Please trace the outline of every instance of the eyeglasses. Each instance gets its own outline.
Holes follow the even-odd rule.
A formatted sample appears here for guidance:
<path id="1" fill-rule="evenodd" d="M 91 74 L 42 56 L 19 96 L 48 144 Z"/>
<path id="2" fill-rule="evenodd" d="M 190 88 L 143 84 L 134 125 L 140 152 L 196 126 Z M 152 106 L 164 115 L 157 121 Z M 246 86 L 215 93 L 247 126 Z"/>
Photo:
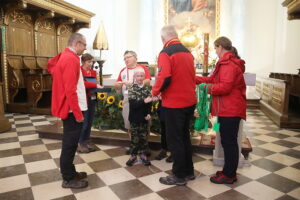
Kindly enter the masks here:
<path id="1" fill-rule="evenodd" d="M 124 60 L 128 59 L 132 57 L 135 57 L 133 56 L 127 56 L 123 58 L 125 59 Z"/>
<path id="2" fill-rule="evenodd" d="M 83 44 L 86 48 L 87 44 L 81 41 L 77 41 L 82 44 Z"/>

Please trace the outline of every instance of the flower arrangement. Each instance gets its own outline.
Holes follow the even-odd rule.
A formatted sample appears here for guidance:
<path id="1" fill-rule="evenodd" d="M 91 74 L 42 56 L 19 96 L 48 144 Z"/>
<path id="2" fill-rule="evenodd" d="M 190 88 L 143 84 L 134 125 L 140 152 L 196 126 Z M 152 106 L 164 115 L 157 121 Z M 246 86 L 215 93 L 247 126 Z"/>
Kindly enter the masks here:
<path id="1" fill-rule="evenodd" d="M 120 99 L 122 99 L 122 95 L 117 93 L 115 90 L 110 91 L 112 92 L 106 93 L 98 93 L 97 95 L 97 99 L 95 115 L 93 123 L 93 127 L 94 127 L 101 130 L 106 129 L 122 129 L 124 125 L 123 124 L 122 111 L 122 107 L 123 101 Z"/>

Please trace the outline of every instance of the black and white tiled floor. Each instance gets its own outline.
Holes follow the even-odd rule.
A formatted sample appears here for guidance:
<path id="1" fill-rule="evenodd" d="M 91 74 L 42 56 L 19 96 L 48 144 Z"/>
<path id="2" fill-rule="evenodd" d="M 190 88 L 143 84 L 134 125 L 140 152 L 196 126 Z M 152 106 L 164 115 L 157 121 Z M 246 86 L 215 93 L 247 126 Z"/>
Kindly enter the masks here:
<path id="1" fill-rule="evenodd" d="M 159 183 L 158 178 L 170 173 L 171 165 L 163 161 L 152 161 L 152 166 L 146 167 L 139 164 L 127 168 L 125 164 L 129 156 L 125 155 L 125 147 L 97 145 L 102 150 L 87 154 L 77 154 L 75 161 L 77 171 L 86 171 L 88 175 L 89 187 L 85 189 L 75 190 L 61 188 L 61 179 L 58 166 L 61 144 L 59 140 L 40 139 L 34 130 L 36 126 L 49 124 L 57 119 L 51 116 L 37 115 L 5 114 L 13 125 L 12 131 L 0 133 L 0 200 L 20 199 L 24 200 L 31 199 L 41 200 L 45 199 L 84 200 L 103 199 L 112 200 L 116 199 L 157 200 L 167 199 L 171 200 L 181 199 L 208 199 L 215 200 L 220 199 L 231 200 L 256 199 L 267 200 L 276 199 L 285 200 L 300 199 L 300 131 L 280 129 L 259 110 L 251 110 L 247 113 L 248 119 L 244 127 L 244 133 L 249 137 L 254 148 L 250 155 L 251 167 L 239 168 L 238 173 L 238 182 L 232 185 L 216 185 L 209 182 L 209 176 L 221 168 L 212 165 L 212 155 L 198 154 L 193 157 L 197 178 L 184 187 L 172 186 L 166 186 Z"/>

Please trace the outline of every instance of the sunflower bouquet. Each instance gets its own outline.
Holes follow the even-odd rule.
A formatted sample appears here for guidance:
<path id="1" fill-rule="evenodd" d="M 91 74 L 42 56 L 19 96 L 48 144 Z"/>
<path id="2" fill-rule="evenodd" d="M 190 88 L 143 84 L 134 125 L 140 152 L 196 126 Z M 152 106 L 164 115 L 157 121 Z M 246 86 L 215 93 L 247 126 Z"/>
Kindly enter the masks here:
<path id="1" fill-rule="evenodd" d="M 95 115 L 93 123 L 93 127 L 94 127 L 101 130 L 106 129 L 122 129 L 124 125 L 123 126 L 122 109 L 123 102 L 122 99 L 122 95 L 117 93 L 115 90 L 110 91 L 112 92 L 106 93 L 97 93 L 97 101 Z"/>

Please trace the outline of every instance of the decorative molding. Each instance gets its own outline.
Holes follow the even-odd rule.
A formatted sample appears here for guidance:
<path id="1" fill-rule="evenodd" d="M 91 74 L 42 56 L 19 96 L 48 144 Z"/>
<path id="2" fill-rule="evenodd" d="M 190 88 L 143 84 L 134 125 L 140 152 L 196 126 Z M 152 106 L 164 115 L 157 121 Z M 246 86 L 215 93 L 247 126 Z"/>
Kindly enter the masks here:
<path id="1" fill-rule="evenodd" d="M 62 34 L 68 33 L 72 33 L 73 31 L 70 25 L 74 24 L 75 23 L 75 19 L 73 18 L 71 19 L 62 19 L 58 21 L 59 24 L 57 30 L 57 34 L 58 36 Z"/>
<path id="2" fill-rule="evenodd" d="M 288 16 L 288 20 L 300 19 L 300 0 L 285 0 L 282 4 L 282 6 L 287 7 L 288 11 L 287 10 Z"/>
<path id="3" fill-rule="evenodd" d="M 23 0 L 19 0 L 19 1 L 7 4 L 6 3 L 6 7 L 5 11 L 6 9 L 5 13 L 6 11 L 4 18 L 4 24 L 8 25 L 10 16 L 12 15 L 10 14 L 14 12 L 14 11 L 26 9 L 27 7 L 27 2 Z"/>
<path id="4" fill-rule="evenodd" d="M 53 11 L 49 11 L 47 12 L 43 12 L 45 13 L 39 12 L 36 20 L 35 22 L 34 29 L 36 31 L 38 31 L 40 29 L 51 30 L 55 28 L 55 23 L 49 20 L 46 19 L 53 18 L 55 16 L 55 12 Z"/>

